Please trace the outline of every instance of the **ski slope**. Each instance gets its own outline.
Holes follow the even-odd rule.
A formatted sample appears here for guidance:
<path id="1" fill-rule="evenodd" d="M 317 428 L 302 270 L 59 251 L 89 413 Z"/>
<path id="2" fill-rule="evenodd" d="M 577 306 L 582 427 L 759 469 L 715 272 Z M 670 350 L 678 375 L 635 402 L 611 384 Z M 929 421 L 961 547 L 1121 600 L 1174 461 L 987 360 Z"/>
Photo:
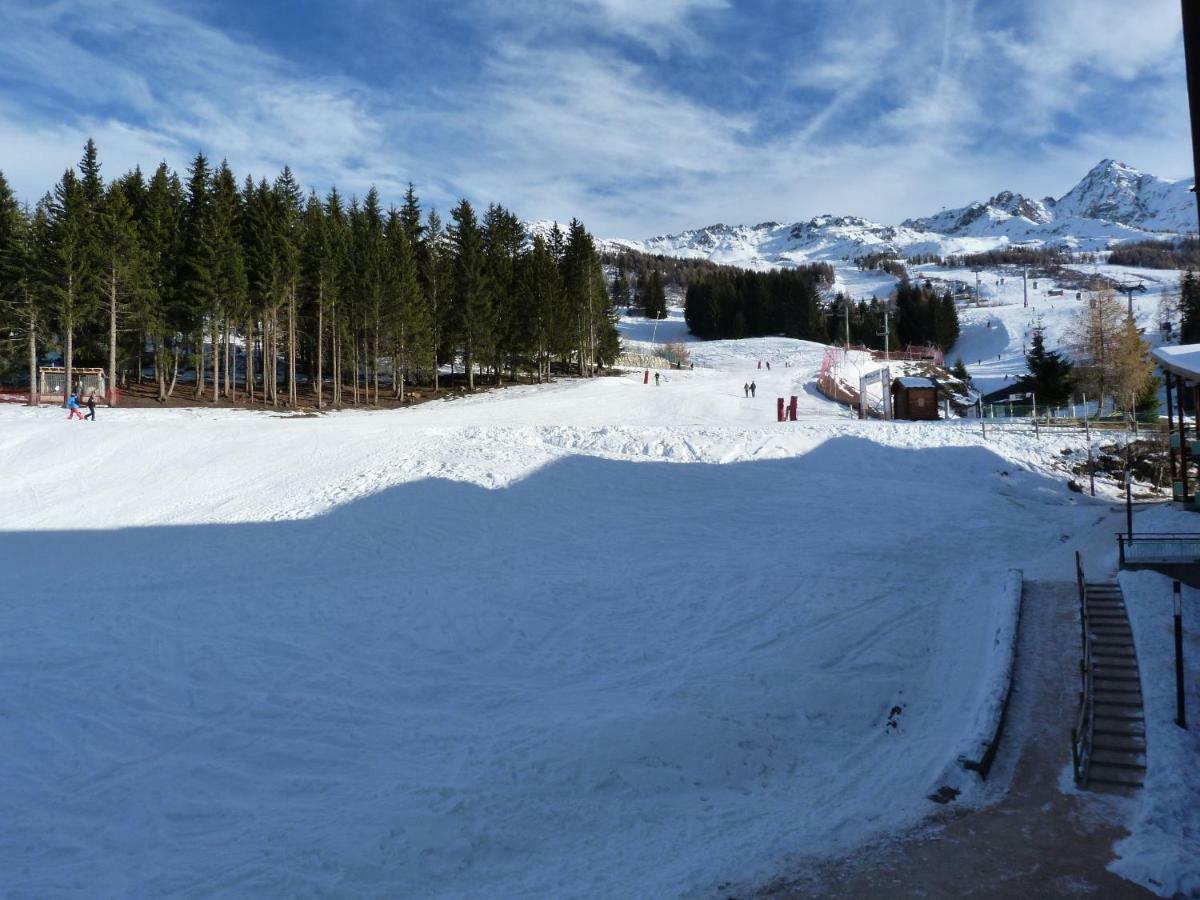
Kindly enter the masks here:
<path id="1" fill-rule="evenodd" d="M 981 306 L 959 307 L 961 336 L 946 357 L 948 364 L 961 357 L 977 389 L 986 394 L 1001 388 L 1028 372 L 1024 356 L 1036 328 L 1043 327 L 1047 349 L 1070 355 L 1071 333 L 1080 310 L 1087 307 L 1090 291 L 1067 286 L 1052 278 L 1030 279 L 1023 289 L 1020 267 L 1007 266 L 1000 270 L 985 270 L 980 277 Z M 1164 293 L 1176 291 L 1180 272 L 1099 265 L 1070 267 L 1085 274 L 1099 273 L 1126 283 L 1142 283 L 1147 291 L 1133 294 L 1134 319 L 1153 347 L 1164 340 L 1159 328 L 1159 305 Z M 975 287 L 975 271 L 926 265 L 914 267 L 912 276 L 943 281 L 959 281 Z M 1051 297 L 1048 291 L 1062 288 L 1063 296 Z M 1003 276 L 1004 285 L 994 283 Z"/>
<path id="2" fill-rule="evenodd" d="M 693 345 L 696 370 L 668 371 L 657 388 L 639 373 L 518 388 L 391 412 L 346 412 L 316 417 L 210 410 L 102 410 L 96 423 L 67 422 L 59 409 L 1 408 L 0 479 L 0 736 L 7 756 L 0 772 L 0 872 L 12 894 L 41 896 L 348 895 L 445 897 L 716 896 L 754 887 L 813 856 L 849 850 L 872 835 L 912 825 L 932 809 L 926 795 L 949 781 L 976 792 L 954 762 L 990 687 L 994 625 L 1008 568 L 1063 575 L 1079 542 L 1111 542 L 1102 506 L 1067 491 L 1054 462 L 1072 439 L 979 432 L 957 423 L 863 423 L 805 391 L 802 422 L 776 424 L 774 398 L 803 390 L 819 361 L 819 346 L 777 338 Z"/>

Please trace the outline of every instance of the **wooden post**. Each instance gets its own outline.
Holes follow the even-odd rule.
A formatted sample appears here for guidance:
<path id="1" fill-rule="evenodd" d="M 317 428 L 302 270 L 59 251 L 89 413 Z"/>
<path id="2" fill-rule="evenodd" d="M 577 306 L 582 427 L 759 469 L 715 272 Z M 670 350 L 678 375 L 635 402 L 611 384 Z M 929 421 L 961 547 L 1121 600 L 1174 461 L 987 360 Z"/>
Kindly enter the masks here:
<path id="1" fill-rule="evenodd" d="M 1169 370 L 1164 372 L 1166 384 L 1166 394 L 1168 418 L 1168 452 L 1170 480 L 1172 487 L 1172 499 L 1174 499 L 1174 486 L 1176 478 L 1176 469 L 1175 450 L 1171 443 L 1175 433 L 1174 408 L 1172 397 L 1172 374 Z"/>
<path id="2" fill-rule="evenodd" d="M 1177 400 L 1179 415 L 1179 439 L 1180 465 L 1183 500 L 1185 503 L 1189 494 L 1188 473 L 1188 461 L 1186 451 L 1186 430 L 1184 396 L 1183 390 L 1184 378 L 1176 376 Z"/>
<path id="3" fill-rule="evenodd" d="M 1173 582 L 1174 607 L 1174 633 L 1176 688 L 1176 705 L 1177 709 L 1176 724 L 1182 728 L 1187 729 L 1185 705 L 1184 667 L 1183 656 L 1183 638 L 1181 614 L 1181 584 L 1178 580 Z"/>

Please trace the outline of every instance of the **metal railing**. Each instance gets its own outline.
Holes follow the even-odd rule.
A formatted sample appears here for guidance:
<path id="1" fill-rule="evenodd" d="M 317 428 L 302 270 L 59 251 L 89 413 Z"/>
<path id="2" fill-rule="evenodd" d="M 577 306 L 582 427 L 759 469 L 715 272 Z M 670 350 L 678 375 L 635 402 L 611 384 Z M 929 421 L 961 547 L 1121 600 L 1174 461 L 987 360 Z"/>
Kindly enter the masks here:
<path id="1" fill-rule="evenodd" d="M 1119 551 L 1120 566 L 1125 567 L 1127 563 L 1138 564 L 1189 564 L 1200 563 L 1200 533 L 1142 533 L 1116 532 Z"/>
<path id="2" fill-rule="evenodd" d="M 1075 725 L 1071 730 L 1071 744 L 1074 779 L 1077 786 L 1086 787 L 1090 768 L 1094 733 L 1094 691 L 1092 667 L 1092 651 L 1088 625 L 1087 600 L 1087 591 L 1080 551 L 1075 552 L 1080 611 L 1081 633 L 1081 655 L 1080 664 L 1081 686 L 1079 693 L 1079 708 Z"/>

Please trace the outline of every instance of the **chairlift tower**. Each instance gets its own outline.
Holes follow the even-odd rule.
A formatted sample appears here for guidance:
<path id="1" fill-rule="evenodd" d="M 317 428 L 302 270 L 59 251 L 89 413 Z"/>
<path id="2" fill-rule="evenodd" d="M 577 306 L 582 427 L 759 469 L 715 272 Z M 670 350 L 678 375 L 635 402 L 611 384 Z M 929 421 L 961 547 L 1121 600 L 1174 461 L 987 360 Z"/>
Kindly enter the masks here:
<path id="1" fill-rule="evenodd" d="M 1144 293 L 1146 290 L 1144 284 L 1140 282 L 1136 284 L 1121 284 L 1116 286 L 1117 290 L 1127 296 L 1128 312 L 1128 316 L 1132 319 L 1134 316 L 1132 301 L 1134 292 L 1140 291 Z"/>
<path id="2" fill-rule="evenodd" d="M 848 294 L 843 294 L 843 308 L 842 313 L 844 317 L 845 325 L 845 346 L 848 351 L 850 345 L 850 315 L 852 303 L 852 297 Z M 836 311 L 825 312 L 825 316 L 830 317 L 838 315 Z"/>
<path id="3" fill-rule="evenodd" d="M 882 330 L 878 330 L 876 334 L 884 337 L 885 348 L 884 346 L 885 361 L 890 361 L 890 332 L 889 311 L 886 305 L 884 307 L 884 324 Z"/>

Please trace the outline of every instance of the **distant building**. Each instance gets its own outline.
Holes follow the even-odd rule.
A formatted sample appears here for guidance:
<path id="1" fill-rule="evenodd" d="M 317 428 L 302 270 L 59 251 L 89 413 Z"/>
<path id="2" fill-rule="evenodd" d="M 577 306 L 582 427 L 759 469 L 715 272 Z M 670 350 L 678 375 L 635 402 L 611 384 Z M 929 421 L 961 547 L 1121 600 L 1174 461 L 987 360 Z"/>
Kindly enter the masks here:
<path id="1" fill-rule="evenodd" d="M 913 376 L 902 376 L 893 380 L 891 389 L 895 419 L 916 420 L 936 420 L 940 418 L 938 410 L 938 388 L 935 382 L 929 378 Z"/>

